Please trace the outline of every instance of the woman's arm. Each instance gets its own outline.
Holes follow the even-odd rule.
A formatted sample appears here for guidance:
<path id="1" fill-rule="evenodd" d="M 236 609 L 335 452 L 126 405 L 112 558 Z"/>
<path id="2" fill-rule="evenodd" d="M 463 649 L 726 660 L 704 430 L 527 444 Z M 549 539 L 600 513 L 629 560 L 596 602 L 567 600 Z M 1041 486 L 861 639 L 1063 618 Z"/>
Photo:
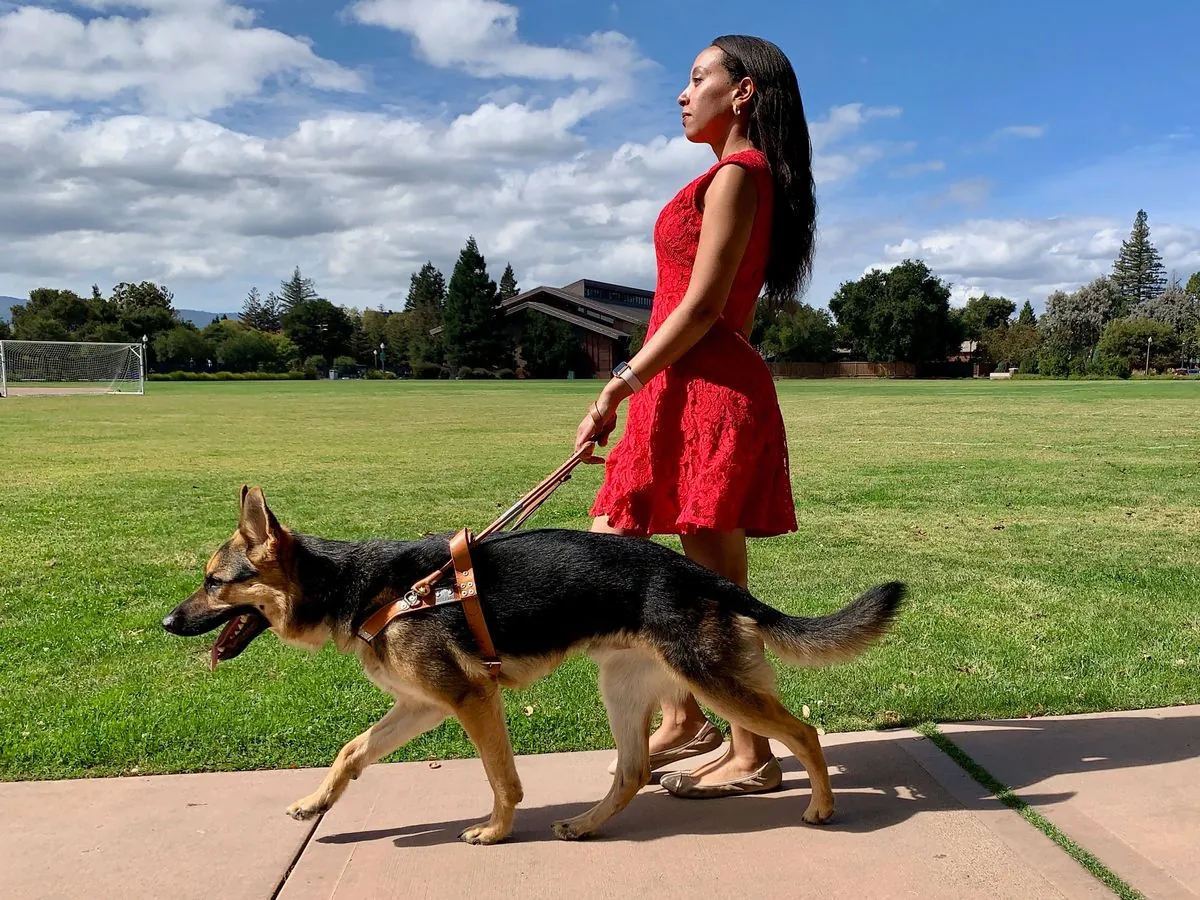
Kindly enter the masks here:
<path id="1" fill-rule="evenodd" d="M 628 363 L 641 383 L 645 383 L 682 356 L 702 338 L 720 317 L 727 301 L 739 265 L 751 235 L 757 201 L 757 193 L 752 174 L 739 165 L 725 165 L 717 171 L 705 194 L 703 217 L 695 262 L 687 290 L 679 305 Z M 614 405 L 632 393 L 623 380 L 615 379 L 605 389 Z M 601 414 L 607 413 L 605 403 L 599 403 Z"/>

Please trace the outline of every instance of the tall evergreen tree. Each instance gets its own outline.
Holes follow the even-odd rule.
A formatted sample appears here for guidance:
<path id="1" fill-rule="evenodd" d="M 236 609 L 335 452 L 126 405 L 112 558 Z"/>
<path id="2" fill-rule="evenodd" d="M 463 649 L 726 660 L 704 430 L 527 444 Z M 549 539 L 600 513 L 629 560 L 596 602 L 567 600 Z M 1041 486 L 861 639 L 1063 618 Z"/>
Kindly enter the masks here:
<path id="1" fill-rule="evenodd" d="M 1122 242 L 1120 253 L 1114 262 L 1112 279 L 1124 304 L 1117 317 L 1127 314 L 1140 304 L 1150 300 L 1162 293 L 1167 283 L 1164 266 L 1160 255 L 1150 240 L 1150 234 L 1145 211 L 1139 209 L 1129 239 Z"/>
<path id="2" fill-rule="evenodd" d="M 263 307 L 259 289 L 255 286 L 250 289 L 239 315 L 239 319 L 244 325 L 260 330 Z"/>
<path id="3" fill-rule="evenodd" d="M 418 272 L 412 274 L 403 317 L 404 353 L 411 364 L 430 363 L 440 364 L 443 359 L 442 340 L 430 334 L 431 329 L 443 326 L 443 314 L 446 298 L 446 284 L 444 275 L 428 260 Z"/>
<path id="4" fill-rule="evenodd" d="M 260 319 L 260 330 L 273 333 L 279 333 L 282 329 L 282 317 L 284 309 L 281 299 L 273 291 L 268 293 L 267 299 L 261 302 Z"/>
<path id="5" fill-rule="evenodd" d="M 1037 323 L 1037 319 L 1030 301 L 1026 300 L 1018 317 L 1017 325 L 1034 327 Z"/>
<path id="6" fill-rule="evenodd" d="M 502 301 L 517 295 L 519 290 L 511 264 L 507 264 L 501 279 L 499 287 L 499 296 Z"/>
<path id="7" fill-rule="evenodd" d="M 296 266 L 291 278 L 281 282 L 281 292 L 278 298 L 281 314 L 289 312 L 297 304 L 317 299 L 318 295 L 313 280 L 302 276 L 300 268 Z"/>
<path id="8" fill-rule="evenodd" d="M 488 277 L 485 259 L 479 250 L 474 237 L 470 236 L 457 261 L 448 286 L 444 314 L 444 350 L 447 361 L 455 367 L 482 367 L 512 365 L 512 347 L 503 330 L 503 320 L 496 283 Z"/>
<path id="9" fill-rule="evenodd" d="M 1184 290 L 1189 294 L 1196 297 L 1200 297 L 1200 272 L 1192 274 L 1185 286 Z"/>
<path id="10" fill-rule="evenodd" d="M 409 311 L 421 308 L 433 308 L 441 311 L 446 299 L 446 285 L 444 275 L 428 260 L 418 272 L 413 273 L 410 280 L 410 287 L 405 303 L 405 310 Z"/>

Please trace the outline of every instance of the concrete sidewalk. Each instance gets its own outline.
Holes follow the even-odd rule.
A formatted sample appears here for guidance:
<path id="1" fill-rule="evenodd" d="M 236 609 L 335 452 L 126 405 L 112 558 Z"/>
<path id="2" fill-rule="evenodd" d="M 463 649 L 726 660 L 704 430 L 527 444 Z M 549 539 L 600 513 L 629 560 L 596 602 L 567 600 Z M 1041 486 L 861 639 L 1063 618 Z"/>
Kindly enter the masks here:
<path id="1" fill-rule="evenodd" d="M 823 739 L 839 808 L 832 824 L 816 829 L 799 822 L 809 794 L 803 769 L 781 746 L 786 790 L 711 802 L 677 800 L 653 784 L 591 840 L 570 844 L 553 839 L 550 822 L 580 812 L 605 794 L 612 751 L 519 757 L 525 796 L 511 840 L 495 847 L 470 847 L 456 840 L 458 832 L 490 810 L 490 792 L 478 759 L 374 766 L 352 785 L 337 806 L 316 823 L 294 823 L 282 810 L 315 787 L 324 771 L 311 770 L 0 784 L 0 895 L 6 898 L 193 898 L 311 900 L 318 898 L 689 898 L 706 895 L 851 898 L 953 898 L 1112 897 L 1110 891 L 1023 819 L 994 800 L 931 742 L 908 730 L 832 735 Z M 1147 897 L 1200 898 L 1200 706 L 1166 710 L 951 726 L 942 729 L 981 764 Z"/>

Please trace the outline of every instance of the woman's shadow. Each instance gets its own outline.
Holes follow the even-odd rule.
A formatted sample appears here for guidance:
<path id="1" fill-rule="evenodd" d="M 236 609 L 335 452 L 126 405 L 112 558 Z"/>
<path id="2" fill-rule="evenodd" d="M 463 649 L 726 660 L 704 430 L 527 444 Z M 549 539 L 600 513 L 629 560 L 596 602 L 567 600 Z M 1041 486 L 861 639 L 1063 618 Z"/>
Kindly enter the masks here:
<path id="1" fill-rule="evenodd" d="M 1200 717 L 1192 715 L 1162 718 L 1145 715 L 1107 719 L 1027 720 L 981 723 L 969 739 L 993 758 L 1020 761 L 1020 780 L 1006 782 L 1014 789 L 1032 786 L 1055 774 L 1155 765 L 1200 756 Z M 913 743 L 924 742 L 923 753 L 933 749 L 925 739 L 899 735 L 886 740 L 866 734 L 863 739 L 831 744 L 825 749 L 837 803 L 835 818 L 824 829 L 851 833 L 872 832 L 894 826 L 919 813 L 964 808 L 910 755 Z M 808 780 L 799 762 L 789 755 L 780 758 L 786 780 L 779 791 L 709 802 L 680 800 L 656 785 L 657 778 L 619 814 L 607 822 L 591 839 L 646 842 L 679 834 L 710 835 L 759 832 L 802 826 L 800 816 L 809 800 Z M 347 844 L 389 839 L 398 847 L 423 847 L 456 841 L 460 831 L 484 817 L 322 835 L 318 843 Z M 551 823 L 587 811 L 607 788 L 607 780 L 587 779 L 587 784 L 601 785 L 593 800 L 518 808 L 512 841 L 531 842 L 554 840 Z M 1075 792 L 1021 795 L 1032 805 L 1047 806 L 1072 798 Z M 481 791 L 480 810 L 485 811 L 491 796 Z M 978 798 L 985 803 L 989 792 L 979 786 Z"/>

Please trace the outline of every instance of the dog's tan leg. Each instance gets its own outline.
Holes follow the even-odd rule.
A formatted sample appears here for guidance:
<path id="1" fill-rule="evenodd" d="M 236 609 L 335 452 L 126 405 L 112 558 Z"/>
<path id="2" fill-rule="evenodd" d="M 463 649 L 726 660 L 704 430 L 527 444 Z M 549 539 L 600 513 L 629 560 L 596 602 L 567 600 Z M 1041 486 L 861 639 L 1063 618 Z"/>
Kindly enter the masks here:
<path id="1" fill-rule="evenodd" d="M 783 742 L 803 765 L 810 779 L 811 801 L 803 816 L 805 823 L 816 825 L 826 823 L 834 813 L 834 801 L 826 762 L 815 728 L 797 718 L 783 706 L 775 692 L 773 673 L 764 657 L 758 656 L 742 673 L 735 675 L 728 673 L 707 673 L 703 682 L 694 682 L 693 687 L 697 695 L 719 715 L 757 734 Z"/>
<path id="2" fill-rule="evenodd" d="M 516 807 L 523 799 L 523 789 L 518 776 L 504 712 L 501 690 L 494 686 L 482 695 L 473 695 L 455 710 L 455 714 L 478 751 L 494 796 L 493 810 L 489 819 L 466 829 L 460 835 L 461 839 L 470 844 L 494 844 L 506 838 L 511 832 Z"/>
<path id="3" fill-rule="evenodd" d="M 376 724 L 347 743 L 339 753 L 320 787 L 313 793 L 288 807 L 287 814 L 298 820 L 305 820 L 326 812 L 342 794 L 350 781 L 359 777 L 364 769 L 416 737 L 441 723 L 449 715 L 446 710 L 416 700 L 400 699 Z"/>
<path id="4" fill-rule="evenodd" d="M 650 780 L 649 753 L 648 745 L 650 719 L 659 697 L 678 695 L 680 687 L 654 655 L 637 650 L 621 650 L 593 654 L 599 666 L 599 686 L 608 714 L 610 726 L 617 748 L 617 768 L 609 792 L 596 806 L 575 818 L 554 822 L 552 829 L 557 837 L 567 840 L 578 839 L 590 833 L 625 807 Z"/>

